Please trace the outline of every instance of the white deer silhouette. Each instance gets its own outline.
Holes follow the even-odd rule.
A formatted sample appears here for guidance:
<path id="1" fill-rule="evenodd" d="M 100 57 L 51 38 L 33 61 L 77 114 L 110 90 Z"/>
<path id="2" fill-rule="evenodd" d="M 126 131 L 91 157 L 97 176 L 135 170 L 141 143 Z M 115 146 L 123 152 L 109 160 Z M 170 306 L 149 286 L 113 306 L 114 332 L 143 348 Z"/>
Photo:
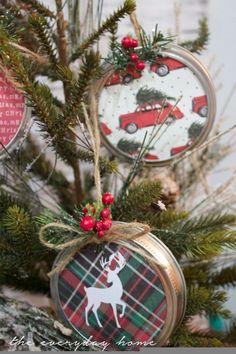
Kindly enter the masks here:
<path id="1" fill-rule="evenodd" d="M 87 305 L 85 309 L 85 315 L 86 323 L 89 327 L 88 317 L 89 311 L 92 310 L 96 318 L 99 327 L 103 327 L 101 323 L 98 316 L 97 311 L 101 304 L 102 303 L 111 304 L 113 311 L 117 327 L 120 328 L 117 312 L 117 305 L 122 306 L 122 312 L 119 317 L 123 317 L 124 315 L 126 304 L 121 298 L 123 293 L 123 286 L 119 277 L 118 278 L 118 273 L 123 269 L 126 264 L 125 258 L 118 252 L 110 256 L 108 261 L 101 257 L 100 264 L 103 269 L 107 271 L 107 282 L 113 284 L 109 287 L 105 288 L 90 287 L 88 288 L 84 287 L 87 297 Z M 115 262 L 115 267 L 113 266 Z"/>

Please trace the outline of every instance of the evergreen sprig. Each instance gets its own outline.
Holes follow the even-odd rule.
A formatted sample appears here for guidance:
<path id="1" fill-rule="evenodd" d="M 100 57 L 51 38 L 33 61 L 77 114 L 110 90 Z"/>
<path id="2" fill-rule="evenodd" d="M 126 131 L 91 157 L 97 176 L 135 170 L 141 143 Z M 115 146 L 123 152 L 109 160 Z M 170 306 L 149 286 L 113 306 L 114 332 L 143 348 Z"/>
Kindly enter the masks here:
<path id="1" fill-rule="evenodd" d="M 100 26 L 98 30 L 94 32 L 87 38 L 84 41 L 74 52 L 72 56 L 72 60 L 75 60 L 79 58 L 84 52 L 86 50 L 98 40 L 104 33 L 113 29 L 115 24 L 125 17 L 125 15 L 130 14 L 135 10 L 136 6 L 135 1 L 133 0 L 125 0 L 123 5 L 104 21 Z"/>
<path id="2" fill-rule="evenodd" d="M 159 200 L 161 196 L 161 186 L 159 181 L 147 181 L 135 184 L 129 188 L 128 194 L 124 195 L 122 199 L 118 198 L 116 202 L 112 211 L 113 218 L 116 220 L 127 221 L 127 222 L 136 220 L 141 221 L 146 220 L 146 215 L 151 205 Z"/>
<path id="3" fill-rule="evenodd" d="M 47 56 L 50 60 L 51 64 L 57 66 L 58 62 L 58 60 L 56 52 L 56 47 L 52 37 L 51 34 L 49 26 L 45 18 L 39 13 L 34 13 L 30 15 L 29 19 L 29 23 L 32 27 L 33 30 L 37 36 L 40 42 L 42 52 L 47 55 Z"/>
<path id="4" fill-rule="evenodd" d="M 235 287 L 236 285 L 236 266 L 235 264 L 229 267 L 225 267 L 217 272 L 210 275 L 208 279 L 209 284 L 211 285 L 223 287 Z"/>
<path id="5" fill-rule="evenodd" d="M 53 12 L 48 9 L 50 8 L 47 7 L 39 1 L 37 0 L 19 0 L 23 3 L 27 5 L 30 5 L 30 9 L 32 9 L 32 11 L 36 12 L 42 16 L 44 17 L 55 18 L 55 16 Z"/>
<path id="6" fill-rule="evenodd" d="M 157 229 L 153 231 L 172 251 L 176 255 L 177 259 L 183 255 L 200 258 L 205 257 L 213 257 L 220 254 L 221 251 L 226 247 L 234 249 L 236 248 L 236 232 L 233 230 L 229 230 L 229 226 L 235 225 L 235 217 L 231 215 L 208 214 L 210 215 L 194 218 L 190 218 L 178 221 L 169 228 L 163 229 Z"/>
<path id="7" fill-rule="evenodd" d="M 182 43 L 179 44 L 192 52 L 200 54 L 206 47 L 207 43 L 208 44 L 210 33 L 209 35 L 208 23 L 206 18 L 204 18 L 199 21 L 199 25 L 198 36 L 195 40 L 182 42 Z"/>

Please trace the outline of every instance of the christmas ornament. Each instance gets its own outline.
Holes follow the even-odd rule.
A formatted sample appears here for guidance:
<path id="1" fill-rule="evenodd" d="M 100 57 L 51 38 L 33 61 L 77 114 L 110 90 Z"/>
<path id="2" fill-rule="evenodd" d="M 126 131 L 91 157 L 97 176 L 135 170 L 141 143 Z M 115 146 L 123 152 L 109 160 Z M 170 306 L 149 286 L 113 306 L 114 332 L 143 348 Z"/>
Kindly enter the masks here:
<path id="1" fill-rule="evenodd" d="M 130 49 L 124 49 L 127 53 L 127 69 L 116 69 L 107 81 L 100 93 L 99 106 L 99 115 L 103 144 L 114 154 L 121 158 L 132 161 L 138 157 L 145 138 L 146 151 L 143 158 L 146 163 L 156 166 L 167 164 L 172 160 L 187 151 L 196 147 L 205 140 L 212 126 L 215 114 L 216 104 L 214 88 L 208 73 L 201 63 L 187 50 L 178 46 L 173 46 L 169 48 L 161 48 L 153 59 L 153 51 L 148 60 L 141 60 L 144 55 L 140 47 L 136 48 L 137 53 L 130 53 Z M 137 55 L 139 59 L 135 62 Z"/>
<path id="2" fill-rule="evenodd" d="M 160 240 L 150 233 L 130 241 L 121 240 L 120 244 L 105 242 L 102 250 L 98 251 L 95 245 L 90 245 L 79 250 L 66 265 L 51 277 L 51 292 L 59 317 L 64 321 L 65 325 L 78 333 L 82 339 L 98 343 L 107 342 L 106 350 L 137 350 L 147 345 L 154 346 L 166 345 L 169 338 L 183 317 L 186 303 L 186 293 L 185 284 L 182 272 L 175 258 Z M 68 255 L 68 251 L 63 251 L 56 260 L 55 266 L 63 262 Z M 130 232 L 132 224 L 117 224 L 124 227 L 123 232 Z"/>
<path id="3" fill-rule="evenodd" d="M 0 157 L 4 156 L 5 153 L 15 147 L 15 144 L 21 133 L 22 132 L 26 122 L 28 114 L 28 110 L 26 106 L 24 96 L 16 90 L 12 83 L 8 80 L 3 72 L 0 72 Z"/>

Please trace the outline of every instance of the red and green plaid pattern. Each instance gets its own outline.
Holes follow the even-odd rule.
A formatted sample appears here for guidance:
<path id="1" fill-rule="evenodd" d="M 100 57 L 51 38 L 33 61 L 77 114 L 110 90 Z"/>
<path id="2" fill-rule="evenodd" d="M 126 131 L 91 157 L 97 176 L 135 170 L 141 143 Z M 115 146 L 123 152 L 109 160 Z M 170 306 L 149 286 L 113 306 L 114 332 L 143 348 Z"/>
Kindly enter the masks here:
<path id="1" fill-rule="evenodd" d="M 105 341 L 110 343 L 108 350 L 138 350 L 141 345 L 125 345 L 116 343 L 122 339 L 126 342 L 146 342 L 155 341 L 165 323 L 167 312 L 167 305 L 164 290 L 157 273 L 153 271 L 149 264 L 138 254 L 127 249 L 113 244 L 107 244 L 104 248 L 103 252 L 97 253 L 93 247 L 87 247 L 81 252 L 75 255 L 74 258 L 59 275 L 58 289 L 61 307 L 67 319 L 84 337 L 89 338 L 92 336 L 92 340 L 99 342 Z M 118 250 L 126 260 L 126 265 L 118 274 L 119 278 L 123 286 L 123 294 L 121 299 L 125 302 L 126 306 L 124 316 L 120 317 L 121 310 L 120 306 L 117 306 L 118 318 L 121 328 L 117 328 L 111 304 L 102 303 L 98 309 L 97 313 L 103 328 L 99 327 L 93 311 L 90 311 L 88 316 L 89 326 L 86 325 L 85 318 L 85 308 L 87 304 L 87 298 L 84 287 L 106 288 L 112 285 L 106 282 L 107 278 L 107 272 L 103 270 L 100 264 L 101 257 L 108 258 Z"/>

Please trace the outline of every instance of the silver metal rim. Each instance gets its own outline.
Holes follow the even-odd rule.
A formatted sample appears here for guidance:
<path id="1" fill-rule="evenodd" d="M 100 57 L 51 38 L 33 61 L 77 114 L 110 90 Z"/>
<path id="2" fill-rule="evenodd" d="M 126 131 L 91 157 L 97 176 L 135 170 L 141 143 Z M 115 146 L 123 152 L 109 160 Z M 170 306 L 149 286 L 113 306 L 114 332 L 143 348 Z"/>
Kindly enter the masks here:
<path id="1" fill-rule="evenodd" d="M 164 346 L 173 332 L 181 322 L 184 316 L 187 301 L 186 296 L 186 286 L 184 276 L 178 262 L 170 251 L 157 237 L 150 233 L 149 234 L 141 237 L 134 241 L 130 241 L 139 245 L 139 246 L 157 259 L 159 265 L 152 264 L 156 269 L 157 273 L 160 278 L 166 295 L 167 307 L 167 317 L 164 326 L 161 331 L 159 336 L 156 339 L 156 346 Z M 88 339 L 76 328 L 68 321 L 60 305 L 60 301 L 58 289 L 58 282 L 59 274 L 57 273 L 52 276 L 50 284 L 52 300 L 54 300 L 57 313 L 67 327 L 72 328 L 84 339 Z M 69 254 L 70 250 L 65 250 L 58 255 L 54 263 L 54 267 Z M 123 241 L 123 246 L 127 245 L 127 241 Z"/>
<path id="2" fill-rule="evenodd" d="M 26 99 L 24 97 L 25 101 L 24 106 L 24 110 L 22 120 L 17 132 L 16 133 L 14 137 L 11 141 L 10 143 L 5 146 L 6 150 L 10 153 L 11 152 L 16 148 L 20 138 L 23 137 L 25 128 L 26 128 L 28 122 L 31 115 L 31 108 L 28 107 Z M 3 149 L 1 149 L 0 152 L 0 160 L 5 158 L 6 156 L 6 151 Z"/>
<path id="3" fill-rule="evenodd" d="M 201 84 L 204 89 L 207 96 L 208 104 L 208 108 L 207 121 L 202 132 L 193 144 L 192 144 L 183 152 L 166 160 L 158 161 L 152 161 L 144 160 L 144 165 L 161 166 L 159 167 L 168 165 L 185 153 L 189 150 L 191 150 L 202 144 L 205 141 L 209 134 L 213 125 L 216 113 L 216 98 L 214 86 L 211 78 L 207 70 L 199 60 L 189 51 L 182 47 L 176 45 L 172 45 L 172 46 L 161 51 L 160 54 L 177 60 L 181 62 L 187 66 L 198 78 Z M 118 157 L 122 161 L 126 161 L 131 162 L 135 159 L 113 145 L 101 130 L 102 142 L 107 149 L 113 154 Z"/>

